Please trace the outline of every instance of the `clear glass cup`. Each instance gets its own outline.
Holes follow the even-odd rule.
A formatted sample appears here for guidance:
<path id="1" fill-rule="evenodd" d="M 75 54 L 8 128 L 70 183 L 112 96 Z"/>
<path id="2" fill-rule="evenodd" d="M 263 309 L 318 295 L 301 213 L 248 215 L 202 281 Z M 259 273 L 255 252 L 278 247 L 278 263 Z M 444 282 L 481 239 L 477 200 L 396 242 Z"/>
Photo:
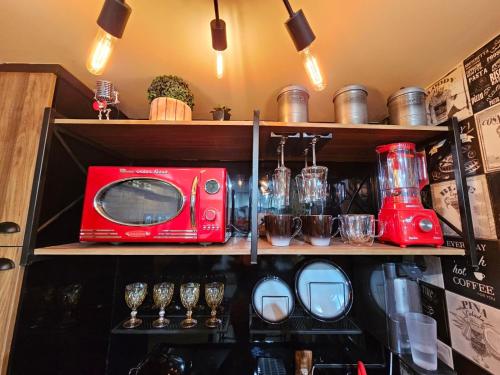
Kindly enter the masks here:
<path id="1" fill-rule="evenodd" d="M 328 168 L 323 166 L 310 166 L 302 169 L 302 173 L 304 190 L 304 198 L 306 202 L 326 201 L 327 189 L 327 180 Z"/>
<path id="2" fill-rule="evenodd" d="M 210 328 L 215 328 L 219 326 L 222 321 L 216 316 L 217 312 L 217 308 L 222 301 L 224 294 L 224 284 L 221 282 L 210 282 L 205 285 L 205 299 L 207 303 L 211 310 L 211 316 L 207 321 L 206 319 L 205 325 Z"/>
<path id="3" fill-rule="evenodd" d="M 348 214 L 344 215 L 340 215 L 333 220 L 340 220 L 338 229 L 336 234 L 340 232 L 341 238 L 344 243 L 357 246 L 372 246 L 375 238 L 380 237 L 383 233 L 383 228 L 379 229 L 379 234 L 376 234 L 376 222 L 378 222 L 373 215 L 363 214 Z"/>
<path id="4" fill-rule="evenodd" d="M 272 179 L 273 185 L 273 194 L 274 206 L 278 208 L 282 208 L 289 205 L 290 187 L 290 183 L 291 173 L 290 169 L 284 166 L 280 166 L 275 169 Z"/>
<path id="5" fill-rule="evenodd" d="M 405 315 L 406 324 L 409 338 L 413 362 L 420 367 L 426 370 L 433 371 L 437 370 L 437 324 L 436 320 L 426 315 L 420 313 L 410 312 Z"/>
<path id="6" fill-rule="evenodd" d="M 152 322 L 152 326 L 155 328 L 162 328 L 167 326 L 171 322 L 165 318 L 165 309 L 170 303 L 172 299 L 174 291 L 174 284 L 172 283 L 162 282 L 164 283 L 155 284 L 153 288 L 153 297 L 155 305 L 159 308 L 159 318 Z"/>
<path id="7" fill-rule="evenodd" d="M 180 286 L 180 296 L 182 305 L 187 309 L 186 318 L 181 323 L 181 328 L 191 328 L 197 326 L 197 320 L 192 318 L 192 313 L 198 302 L 200 290 L 200 284 L 191 282 L 189 283 L 185 283 Z"/>
<path id="8" fill-rule="evenodd" d="M 147 284 L 142 282 L 138 282 L 131 284 L 127 285 L 125 289 L 125 299 L 128 306 L 131 310 L 131 318 L 123 323 L 123 328 L 134 328 L 139 326 L 142 324 L 142 320 L 136 317 L 138 308 L 143 302 L 147 294 Z"/>

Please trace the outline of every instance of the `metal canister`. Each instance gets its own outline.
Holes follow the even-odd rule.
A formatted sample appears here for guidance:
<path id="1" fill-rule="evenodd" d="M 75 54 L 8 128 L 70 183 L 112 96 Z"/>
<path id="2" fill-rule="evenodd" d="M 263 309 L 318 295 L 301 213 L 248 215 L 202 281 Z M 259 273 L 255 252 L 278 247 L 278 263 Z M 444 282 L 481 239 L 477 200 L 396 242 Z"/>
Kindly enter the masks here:
<path id="1" fill-rule="evenodd" d="M 308 122 L 308 108 L 309 92 L 305 87 L 298 85 L 291 85 L 283 88 L 279 93 L 277 98 L 278 106 L 278 121 L 283 122 Z"/>
<path id="2" fill-rule="evenodd" d="M 333 99 L 335 114 L 335 122 L 345 124 L 366 124 L 368 120 L 367 109 L 367 91 L 365 87 L 361 85 L 348 85 L 335 92 Z"/>
<path id="3" fill-rule="evenodd" d="M 389 114 L 389 120 L 390 124 L 407 125 L 427 125 L 427 119 L 425 101 L 426 94 L 424 89 L 417 87 L 407 87 L 399 90 L 389 97 L 387 102 Z"/>

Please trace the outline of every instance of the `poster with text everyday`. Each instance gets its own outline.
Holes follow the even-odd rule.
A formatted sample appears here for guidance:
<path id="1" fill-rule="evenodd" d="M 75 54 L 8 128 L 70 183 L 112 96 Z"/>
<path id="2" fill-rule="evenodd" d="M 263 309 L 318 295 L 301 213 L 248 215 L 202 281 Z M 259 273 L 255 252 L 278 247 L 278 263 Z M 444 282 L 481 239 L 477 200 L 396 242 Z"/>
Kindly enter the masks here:
<path id="1" fill-rule="evenodd" d="M 477 113 L 496 104 L 500 103 L 500 35 L 497 35 L 495 38 L 464 60 L 464 66 L 473 112 Z"/>
<path id="2" fill-rule="evenodd" d="M 461 354 L 492 374 L 500 374 L 500 310 L 494 308 L 480 303 L 454 293 L 446 291 L 446 298 L 451 338 L 452 348 Z"/>
<path id="3" fill-rule="evenodd" d="M 478 176 L 468 177 L 467 181 L 471 211 L 473 218 L 474 233 L 477 238 L 486 239 L 496 239 L 496 229 L 486 178 L 484 174 Z M 435 210 L 461 231 L 461 222 L 456 184 L 454 180 L 446 182 L 431 184 L 431 191 L 433 206 Z M 458 237 L 458 234 L 445 224 L 442 224 L 443 230 L 445 236 Z"/>
<path id="4" fill-rule="evenodd" d="M 475 269 L 469 265 L 467 257 L 459 256 L 442 257 L 442 265 L 444 282 L 446 290 L 451 291 L 497 308 L 500 308 L 500 297 L 498 294 L 500 290 L 500 274 L 499 270 L 500 258 L 500 252 L 499 241 L 486 241 L 478 240 L 476 243 L 476 250 L 479 268 Z M 456 240 L 446 239 L 445 246 L 464 249 L 466 244 L 461 240 Z"/>
<path id="5" fill-rule="evenodd" d="M 469 99 L 466 79 L 463 65 L 459 64 L 443 77 L 426 88 L 426 103 L 427 111 L 430 116 L 430 123 L 435 125 L 441 123 L 454 116 L 461 120 L 466 118 L 472 116 L 472 111 Z"/>
<path id="6" fill-rule="evenodd" d="M 500 171 L 500 104 L 498 104 L 475 115 L 476 121 L 476 127 L 478 132 L 484 168 L 486 172 Z"/>

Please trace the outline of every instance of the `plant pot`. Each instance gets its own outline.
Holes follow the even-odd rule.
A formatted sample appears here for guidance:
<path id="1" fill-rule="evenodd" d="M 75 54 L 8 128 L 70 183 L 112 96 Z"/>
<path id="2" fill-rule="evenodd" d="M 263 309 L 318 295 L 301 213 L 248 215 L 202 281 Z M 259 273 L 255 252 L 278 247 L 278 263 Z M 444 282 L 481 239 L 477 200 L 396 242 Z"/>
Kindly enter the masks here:
<path id="1" fill-rule="evenodd" d="M 221 121 L 224 120 L 224 111 L 222 110 L 214 110 L 213 112 L 212 110 L 213 120 L 217 121 Z"/>
<path id="2" fill-rule="evenodd" d="M 179 100 L 167 97 L 160 97 L 153 100 L 150 105 L 150 111 L 149 120 L 158 120 L 181 121 L 192 121 L 192 112 L 190 107 L 185 103 Z"/>
<path id="3" fill-rule="evenodd" d="M 224 112 L 224 119 L 225 121 L 229 121 L 231 117 L 231 114 L 228 112 Z"/>

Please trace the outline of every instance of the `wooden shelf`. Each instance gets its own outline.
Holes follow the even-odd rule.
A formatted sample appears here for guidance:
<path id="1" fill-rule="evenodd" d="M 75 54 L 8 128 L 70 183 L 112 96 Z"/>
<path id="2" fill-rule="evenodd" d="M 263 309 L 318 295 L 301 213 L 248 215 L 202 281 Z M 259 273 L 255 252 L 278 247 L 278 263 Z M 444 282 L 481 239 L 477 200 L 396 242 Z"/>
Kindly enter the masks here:
<path id="1" fill-rule="evenodd" d="M 73 243 L 34 249 L 35 255 L 250 255 L 250 241 L 242 237 L 236 237 L 231 239 L 225 244 L 215 244 L 207 246 L 196 244 L 124 244 L 114 245 L 106 243 Z M 401 248 L 396 246 L 376 243 L 370 247 L 356 247 L 337 242 L 327 247 L 319 247 L 298 241 L 293 241 L 290 247 L 275 247 L 271 245 L 264 239 L 259 239 L 258 250 L 258 255 L 390 255 L 457 255 L 461 256 L 465 254 L 463 249 L 444 247 L 439 248 L 418 246 L 405 248 Z"/>
<path id="2" fill-rule="evenodd" d="M 107 243 L 73 243 L 34 249 L 34 255 L 250 255 L 250 241 L 242 237 L 233 237 L 225 244 L 216 244 L 205 246 L 197 244 L 123 244 L 115 245 Z"/>
<path id="3" fill-rule="evenodd" d="M 414 246 L 403 248 L 397 246 L 385 244 L 375 243 L 371 246 L 366 246 L 362 247 L 347 245 L 341 242 L 336 241 L 331 245 L 327 247 L 314 246 L 297 240 L 292 241 L 291 246 L 285 247 L 279 247 L 273 246 L 264 239 L 259 239 L 258 250 L 258 255 L 376 255 L 457 255 L 461 256 L 465 255 L 465 250 L 447 247 L 434 248 L 434 247 Z"/>
<path id="4" fill-rule="evenodd" d="M 111 150 L 127 159 L 138 160 L 192 160 L 215 161 L 250 161 L 252 157 L 252 121 L 193 121 L 189 122 L 137 120 L 102 120 L 56 119 L 55 124 L 64 131 L 98 144 Z M 291 123 L 260 121 L 260 159 L 265 160 L 275 160 L 276 150 L 270 147 L 270 132 L 286 132 L 333 133 L 333 141 L 328 142 L 318 153 L 318 161 L 352 161 L 370 162 L 375 160 L 375 147 L 380 144 L 405 141 L 421 144 L 437 137 L 443 137 L 448 131 L 447 127 L 439 126 L 360 125 L 350 125 L 331 123 Z M 299 156 L 295 160 L 302 160 Z"/>
<path id="5" fill-rule="evenodd" d="M 333 139 L 325 144 L 317 153 L 317 158 L 322 161 L 353 162 L 372 162 L 376 160 L 376 154 L 375 149 L 378 145 L 399 142 L 412 142 L 418 144 L 424 144 L 437 137 L 444 137 L 449 130 L 446 126 L 412 126 L 368 124 L 364 125 L 349 125 L 330 123 L 297 123 L 291 124 L 263 121 L 261 125 L 260 138 L 260 160 L 276 160 L 276 147 L 271 147 L 270 137 L 271 133 L 295 132 L 321 134 L 332 133 Z M 292 157 L 288 155 L 287 160 L 298 160 L 303 161 L 303 155 Z"/>

